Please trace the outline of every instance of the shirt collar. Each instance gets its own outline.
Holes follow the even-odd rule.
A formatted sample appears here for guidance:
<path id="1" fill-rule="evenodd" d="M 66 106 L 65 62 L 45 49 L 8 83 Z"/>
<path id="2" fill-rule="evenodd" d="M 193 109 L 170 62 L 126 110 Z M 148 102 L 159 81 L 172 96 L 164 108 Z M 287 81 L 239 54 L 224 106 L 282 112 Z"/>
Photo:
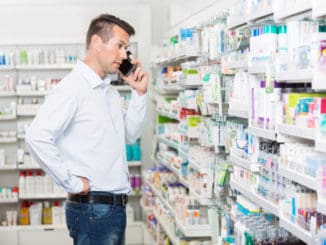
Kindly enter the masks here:
<path id="1" fill-rule="evenodd" d="M 76 69 L 80 70 L 83 75 L 92 88 L 96 88 L 97 86 L 104 85 L 108 86 L 111 82 L 111 79 L 107 76 L 102 80 L 95 72 L 95 71 L 82 61 L 78 60 L 76 67 Z"/>

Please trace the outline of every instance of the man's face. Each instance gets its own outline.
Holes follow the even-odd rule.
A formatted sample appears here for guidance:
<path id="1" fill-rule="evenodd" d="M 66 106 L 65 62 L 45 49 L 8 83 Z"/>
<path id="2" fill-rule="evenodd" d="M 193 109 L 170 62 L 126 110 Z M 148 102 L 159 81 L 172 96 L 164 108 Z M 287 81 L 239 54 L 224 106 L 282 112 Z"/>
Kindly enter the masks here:
<path id="1" fill-rule="evenodd" d="M 124 30 L 118 26 L 114 25 L 111 31 L 111 37 L 106 43 L 102 42 L 100 46 L 100 52 L 98 53 L 99 63 L 103 72 L 107 74 L 107 73 L 112 74 L 117 72 L 119 67 L 122 62 L 122 60 L 127 58 L 126 50 L 129 46 L 129 34 Z"/>

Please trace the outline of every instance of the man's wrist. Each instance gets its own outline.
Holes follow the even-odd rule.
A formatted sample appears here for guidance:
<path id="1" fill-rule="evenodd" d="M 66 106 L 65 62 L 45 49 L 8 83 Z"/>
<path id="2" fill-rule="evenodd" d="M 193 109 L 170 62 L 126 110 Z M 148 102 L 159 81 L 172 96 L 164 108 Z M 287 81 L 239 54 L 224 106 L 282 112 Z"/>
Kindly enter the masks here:
<path id="1" fill-rule="evenodd" d="M 145 95 L 147 93 L 147 89 L 143 91 L 137 91 L 139 90 L 136 91 L 139 96 Z"/>

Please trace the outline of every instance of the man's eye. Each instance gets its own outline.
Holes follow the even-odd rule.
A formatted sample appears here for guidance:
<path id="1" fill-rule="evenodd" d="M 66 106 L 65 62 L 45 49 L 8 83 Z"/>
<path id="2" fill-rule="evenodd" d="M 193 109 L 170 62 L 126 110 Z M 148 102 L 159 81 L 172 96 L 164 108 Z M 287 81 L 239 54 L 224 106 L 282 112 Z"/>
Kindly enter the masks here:
<path id="1" fill-rule="evenodd" d="M 125 46 L 122 44 L 120 44 L 118 45 L 119 49 L 123 48 Z"/>

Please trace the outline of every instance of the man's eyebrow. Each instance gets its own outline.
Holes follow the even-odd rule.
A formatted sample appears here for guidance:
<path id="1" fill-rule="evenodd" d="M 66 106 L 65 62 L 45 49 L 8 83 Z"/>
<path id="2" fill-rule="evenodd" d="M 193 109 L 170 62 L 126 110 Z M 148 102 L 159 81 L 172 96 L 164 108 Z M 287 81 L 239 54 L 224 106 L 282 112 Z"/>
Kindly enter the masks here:
<path id="1" fill-rule="evenodd" d="M 121 42 L 127 47 L 131 46 L 129 45 L 131 44 L 124 42 L 126 41 L 120 40 L 118 41 Z"/>

